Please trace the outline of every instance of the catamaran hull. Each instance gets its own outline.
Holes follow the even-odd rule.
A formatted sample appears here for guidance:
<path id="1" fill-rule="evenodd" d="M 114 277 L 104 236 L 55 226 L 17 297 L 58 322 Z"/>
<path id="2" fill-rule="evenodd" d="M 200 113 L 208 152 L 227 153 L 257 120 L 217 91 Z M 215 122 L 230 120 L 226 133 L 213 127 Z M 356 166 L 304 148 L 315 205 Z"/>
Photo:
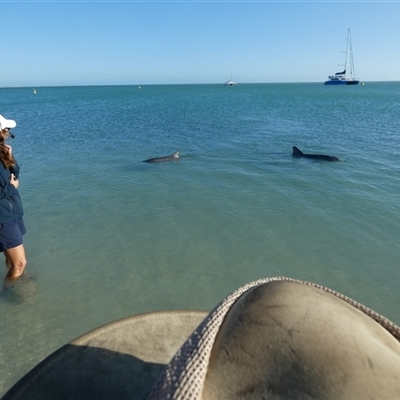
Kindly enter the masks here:
<path id="1" fill-rule="evenodd" d="M 324 85 L 358 85 L 359 83 L 359 81 L 357 80 L 345 81 L 341 81 L 337 80 L 339 81 L 325 81 Z"/>

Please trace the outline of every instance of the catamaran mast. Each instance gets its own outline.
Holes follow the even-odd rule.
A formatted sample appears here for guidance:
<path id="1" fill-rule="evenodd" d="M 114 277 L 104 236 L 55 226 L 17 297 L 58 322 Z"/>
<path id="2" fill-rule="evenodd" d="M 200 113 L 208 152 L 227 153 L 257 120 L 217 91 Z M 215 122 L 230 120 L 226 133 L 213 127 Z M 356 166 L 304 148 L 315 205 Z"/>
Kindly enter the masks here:
<path id="1" fill-rule="evenodd" d="M 348 69 L 349 51 L 349 44 L 350 32 L 350 28 L 348 28 L 347 39 L 346 44 L 346 48 L 344 54 L 345 52 L 344 69 L 344 75 L 347 76 L 349 72 Z M 350 71 L 350 77 L 351 75 L 351 69 Z"/>
<path id="2" fill-rule="evenodd" d="M 353 56 L 352 45 L 350 29 L 349 27 L 348 32 L 348 48 L 350 55 L 350 75 L 352 78 L 355 77 L 355 73 Z"/>

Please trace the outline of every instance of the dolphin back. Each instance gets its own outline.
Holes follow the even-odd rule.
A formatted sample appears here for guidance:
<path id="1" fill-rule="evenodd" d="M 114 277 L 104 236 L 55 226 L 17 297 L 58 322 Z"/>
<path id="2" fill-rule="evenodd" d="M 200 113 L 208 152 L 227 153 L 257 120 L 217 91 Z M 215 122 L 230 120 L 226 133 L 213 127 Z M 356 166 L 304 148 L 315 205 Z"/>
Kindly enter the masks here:
<path id="1" fill-rule="evenodd" d="M 292 152 L 293 157 L 297 157 L 298 158 L 302 157 L 310 159 L 320 160 L 329 161 L 340 161 L 339 157 L 329 155 L 319 154 L 308 154 L 304 153 L 301 151 L 295 146 L 293 146 L 293 154 Z"/>
<path id="2" fill-rule="evenodd" d="M 151 163 L 164 162 L 169 161 L 173 161 L 178 160 L 180 155 L 180 151 L 177 151 L 170 156 L 166 156 L 160 157 L 150 158 L 146 160 L 143 160 L 143 162 Z"/>

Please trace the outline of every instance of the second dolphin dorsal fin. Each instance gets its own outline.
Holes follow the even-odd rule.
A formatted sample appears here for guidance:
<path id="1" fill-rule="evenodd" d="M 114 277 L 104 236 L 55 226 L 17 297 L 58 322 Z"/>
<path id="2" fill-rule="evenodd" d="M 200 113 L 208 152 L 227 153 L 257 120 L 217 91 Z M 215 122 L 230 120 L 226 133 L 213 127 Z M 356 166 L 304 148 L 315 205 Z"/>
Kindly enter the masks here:
<path id="1" fill-rule="evenodd" d="M 293 156 L 298 157 L 300 157 L 304 154 L 295 146 L 293 146 Z"/>

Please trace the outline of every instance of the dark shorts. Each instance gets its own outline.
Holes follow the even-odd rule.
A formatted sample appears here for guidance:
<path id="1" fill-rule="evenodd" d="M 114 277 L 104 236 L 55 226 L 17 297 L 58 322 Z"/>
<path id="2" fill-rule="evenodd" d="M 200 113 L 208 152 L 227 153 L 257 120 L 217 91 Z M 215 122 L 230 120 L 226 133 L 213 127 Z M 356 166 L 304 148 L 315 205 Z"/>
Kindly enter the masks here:
<path id="1" fill-rule="evenodd" d="M 0 252 L 4 252 L 5 250 L 13 248 L 23 244 L 23 236 L 26 232 L 25 224 L 22 218 L 4 223 L 0 223 Z"/>

